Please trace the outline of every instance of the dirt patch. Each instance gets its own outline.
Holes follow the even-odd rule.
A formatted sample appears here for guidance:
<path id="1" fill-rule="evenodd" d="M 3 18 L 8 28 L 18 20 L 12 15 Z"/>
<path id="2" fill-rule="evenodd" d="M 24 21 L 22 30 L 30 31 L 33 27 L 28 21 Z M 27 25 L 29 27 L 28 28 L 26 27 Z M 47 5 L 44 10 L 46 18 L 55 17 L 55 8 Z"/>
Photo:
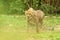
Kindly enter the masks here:
<path id="1" fill-rule="evenodd" d="M 56 25 L 54 28 L 54 31 L 59 32 L 60 32 L 60 25 Z"/>

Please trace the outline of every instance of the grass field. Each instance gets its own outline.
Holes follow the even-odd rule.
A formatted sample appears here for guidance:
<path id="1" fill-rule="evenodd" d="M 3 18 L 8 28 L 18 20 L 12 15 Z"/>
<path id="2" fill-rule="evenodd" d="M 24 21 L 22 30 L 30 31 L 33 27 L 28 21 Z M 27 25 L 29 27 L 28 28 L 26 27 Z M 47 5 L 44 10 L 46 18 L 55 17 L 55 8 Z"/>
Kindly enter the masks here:
<path id="1" fill-rule="evenodd" d="M 55 31 L 45 32 L 36 33 L 34 32 L 27 32 L 26 21 L 26 19 L 24 15 L 19 15 L 21 16 L 17 15 L 16 16 L 12 15 L 0 15 L 0 40 L 60 40 L 60 31 L 56 32 Z M 60 17 L 57 17 L 57 19 L 54 15 L 54 17 L 46 17 L 44 20 L 44 26 L 47 27 L 57 27 L 55 26 L 60 25 Z M 32 28 L 32 30 L 33 30 L 33 29 Z"/>

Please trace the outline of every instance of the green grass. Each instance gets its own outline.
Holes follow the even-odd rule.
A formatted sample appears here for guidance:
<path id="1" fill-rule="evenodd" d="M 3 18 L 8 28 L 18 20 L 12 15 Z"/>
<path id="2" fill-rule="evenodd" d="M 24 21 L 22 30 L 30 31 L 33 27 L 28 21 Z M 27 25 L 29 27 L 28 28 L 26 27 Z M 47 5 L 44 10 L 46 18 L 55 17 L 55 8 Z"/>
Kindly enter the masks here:
<path id="1" fill-rule="evenodd" d="M 15 15 L 17 16 L 11 15 L 0 15 L 0 40 L 49 40 L 47 39 L 52 40 L 59 40 L 60 38 L 60 32 L 55 32 L 53 31 L 49 32 L 45 32 L 35 33 L 35 31 L 33 32 L 27 32 L 26 21 L 26 19 L 24 15 L 19 15 L 21 16 Z M 44 20 L 44 26 L 48 27 L 51 26 L 53 27 L 57 25 L 60 25 L 60 18 L 46 17 Z M 33 28 L 32 30 L 34 30 Z"/>

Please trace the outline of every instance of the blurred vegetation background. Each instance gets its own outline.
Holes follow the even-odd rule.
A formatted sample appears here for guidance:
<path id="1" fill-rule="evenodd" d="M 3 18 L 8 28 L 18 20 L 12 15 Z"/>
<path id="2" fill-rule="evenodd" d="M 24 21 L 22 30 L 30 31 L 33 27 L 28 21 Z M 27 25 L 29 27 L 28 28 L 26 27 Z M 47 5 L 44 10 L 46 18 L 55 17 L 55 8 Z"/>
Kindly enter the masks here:
<path id="1" fill-rule="evenodd" d="M 4 14 L 13 15 L 21 15 L 25 13 L 23 12 L 29 8 L 29 7 L 33 7 L 35 9 L 39 9 L 43 10 L 46 14 L 52 14 L 57 15 L 55 14 L 60 14 L 60 0 L 0 0 L 0 14 Z M 29 5 L 29 6 L 28 7 L 28 5 Z"/>

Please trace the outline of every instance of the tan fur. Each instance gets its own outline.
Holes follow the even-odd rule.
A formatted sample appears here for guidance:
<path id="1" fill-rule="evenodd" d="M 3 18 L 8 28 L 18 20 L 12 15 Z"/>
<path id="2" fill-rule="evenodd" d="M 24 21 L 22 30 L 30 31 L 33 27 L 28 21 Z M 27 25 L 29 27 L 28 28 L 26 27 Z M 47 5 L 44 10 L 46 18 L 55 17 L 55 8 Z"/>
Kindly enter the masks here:
<path id="1" fill-rule="evenodd" d="M 43 20 L 45 15 L 43 11 L 39 10 L 34 10 L 33 8 L 29 8 L 26 12 L 25 10 L 25 14 L 27 18 L 27 22 L 28 24 L 32 21 L 30 20 L 34 20 L 32 22 L 34 21 L 36 24 L 36 31 L 39 32 L 39 28 L 38 30 L 39 26 L 39 24 L 42 25 L 43 24 Z M 41 27 L 41 26 L 40 25 L 40 27 Z"/>

